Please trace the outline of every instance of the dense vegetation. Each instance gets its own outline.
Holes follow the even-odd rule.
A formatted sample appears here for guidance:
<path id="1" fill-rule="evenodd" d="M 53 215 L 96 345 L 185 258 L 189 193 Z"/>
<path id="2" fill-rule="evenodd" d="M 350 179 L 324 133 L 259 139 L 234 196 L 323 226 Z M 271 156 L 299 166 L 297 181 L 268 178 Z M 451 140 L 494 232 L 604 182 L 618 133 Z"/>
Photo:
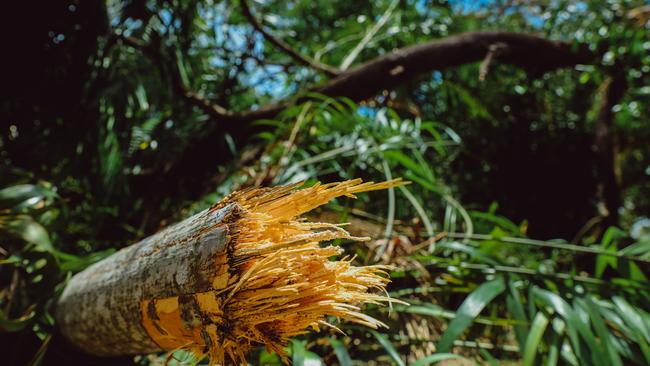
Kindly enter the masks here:
<path id="1" fill-rule="evenodd" d="M 304 1 L 126 0 L 92 1 L 58 0 L 15 4 L 7 31 L 10 66 L 5 67 L 0 113 L 0 335 L 5 346 L 2 364 L 54 364 L 64 356 L 71 364 L 130 364 L 132 359 L 87 361 L 59 341 L 50 310 L 67 277 L 120 248 L 206 207 L 233 190 L 249 186 L 362 178 L 377 181 L 400 176 L 413 182 L 410 186 L 336 202 L 317 214 L 325 220 L 351 223 L 350 231 L 378 238 L 370 243 L 340 243 L 362 263 L 393 263 L 391 295 L 412 305 L 368 310 L 391 327 L 377 332 L 341 323 L 347 337 L 327 330 L 303 336 L 290 344 L 294 364 L 406 364 L 423 365 L 457 356 L 485 363 L 597 365 L 650 364 L 650 179 L 650 57 L 650 5 L 641 0 L 531 1 Z M 417 44 L 433 45 L 426 57 L 415 60 L 407 53 L 385 69 L 370 67 L 385 54 Z M 250 358 L 251 364 L 277 364 L 279 360 L 261 349 Z M 163 364 L 167 355 L 137 357 L 138 364 Z M 169 363 L 191 364 L 187 355 L 177 352 Z M 345 76 L 357 71 L 365 82 L 345 83 Z M 521 38 L 480 31 L 517 32 Z"/>

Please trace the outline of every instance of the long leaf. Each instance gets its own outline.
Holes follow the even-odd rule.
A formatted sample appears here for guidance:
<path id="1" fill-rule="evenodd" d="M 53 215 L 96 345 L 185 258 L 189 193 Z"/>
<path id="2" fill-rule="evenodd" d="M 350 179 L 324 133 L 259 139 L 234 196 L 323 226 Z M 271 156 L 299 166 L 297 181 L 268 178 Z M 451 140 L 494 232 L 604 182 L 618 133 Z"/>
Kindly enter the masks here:
<path id="1" fill-rule="evenodd" d="M 31 320 L 33 319 L 36 314 L 34 310 L 30 310 L 24 315 L 16 319 L 5 319 L 4 314 L 0 313 L 0 330 L 7 332 L 14 332 L 19 331 L 23 329 L 27 326 L 31 324 Z"/>
<path id="2" fill-rule="evenodd" d="M 567 324 L 567 331 L 571 340 L 574 351 L 580 360 L 586 360 L 591 359 L 594 364 L 599 365 L 605 365 L 604 356 L 602 349 L 598 344 L 592 331 L 587 327 L 583 321 L 569 304 L 561 297 L 549 291 L 538 288 L 534 288 L 534 294 L 535 298 L 542 300 L 546 305 L 552 308 L 563 317 Z M 586 342 L 589 348 L 589 353 L 583 352 L 580 341 L 580 337 Z"/>
<path id="3" fill-rule="evenodd" d="M 305 347 L 305 341 L 297 340 L 293 340 L 291 344 L 292 344 L 292 365 L 299 366 L 308 366 L 325 365 L 322 361 L 319 356 L 312 352 L 308 351 Z"/>
<path id="4" fill-rule="evenodd" d="M 520 324 L 514 326 L 515 335 L 519 344 L 520 351 L 523 353 L 525 343 L 528 336 L 528 329 L 524 324 L 528 322 L 523 305 L 521 301 L 519 292 L 515 286 L 515 282 L 511 280 L 508 284 L 509 291 L 506 300 L 506 305 L 509 312 Z"/>
<path id="5" fill-rule="evenodd" d="M 480 251 L 476 248 L 459 242 L 454 241 L 452 242 L 446 242 L 437 244 L 436 247 L 442 249 L 449 249 L 465 253 L 476 259 L 480 262 L 486 263 L 492 265 L 500 265 L 501 263 L 497 260 L 487 255 Z"/>
<path id="6" fill-rule="evenodd" d="M 461 356 L 450 353 L 436 353 L 431 355 L 430 355 L 420 359 L 412 363 L 411 366 L 423 366 L 432 365 L 442 361 L 453 359 L 465 359 Z"/>
<path id="7" fill-rule="evenodd" d="M 339 340 L 334 338 L 330 338 L 330 343 L 336 355 L 339 362 L 340 366 L 352 366 L 352 360 L 344 344 Z"/>
<path id="8" fill-rule="evenodd" d="M 25 208 L 33 207 L 42 201 L 45 197 L 53 197 L 55 194 L 51 191 L 36 185 L 28 184 L 22 184 L 18 185 L 12 186 L 0 190 L 0 208 L 7 208 L 12 207 L 19 210 Z"/>
<path id="9" fill-rule="evenodd" d="M 4 230 L 22 239 L 27 242 L 35 245 L 38 250 L 50 252 L 54 251 L 49 236 L 45 228 L 31 217 L 27 215 L 11 216 L 4 220 L 0 221 L 0 230 Z"/>
<path id="10" fill-rule="evenodd" d="M 506 286 L 503 277 L 498 278 L 483 284 L 471 293 L 463 302 L 456 313 L 456 317 L 449 324 L 438 343 L 437 348 L 438 352 L 447 352 L 451 347 L 456 339 L 471 325 L 473 321 L 480 313 L 491 301 L 505 290 Z"/>
<path id="11" fill-rule="evenodd" d="M 527 338 L 525 344 L 523 354 L 523 366 L 532 366 L 534 362 L 539 346 L 541 340 L 544 333 L 549 322 L 548 318 L 540 311 L 536 315 L 533 321 Z"/>
<path id="12" fill-rule="evenodd" d="M 606 326 L 595 305 L 589 298 L 585 299 L 576 299 L 576 304 L 584 308 L 588 313 L 592 324 L 599 338 L 601 343 L 609 356 L 610 363 L 608 364 L 615 366 L 622 366 L 623 364 L 621 359 L 613 343 L 612 334 Z"/>
<path id="13" fill-rule="evenodd" d="M 395 348 L 394 345 L 390 342 L 386 336 L 374 330 L 370 330 L 371 333 L 383 347 L 391 358 L 393 359 L 398 366 L 405 366 L 404 362 L 401 358 L 398 352 Z"/>

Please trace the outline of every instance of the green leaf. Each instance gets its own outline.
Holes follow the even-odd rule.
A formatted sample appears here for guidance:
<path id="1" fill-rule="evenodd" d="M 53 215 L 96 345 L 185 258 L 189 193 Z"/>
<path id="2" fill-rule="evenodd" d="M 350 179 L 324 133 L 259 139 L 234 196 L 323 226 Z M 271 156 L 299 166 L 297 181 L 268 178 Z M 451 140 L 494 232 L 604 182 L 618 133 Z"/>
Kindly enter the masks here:
<path id="1" fill-rule="evenodd" d="M 590 299 L 586 298 L 587 299 L 576 299 L 576 304 L 586 310 L 588 314 L 594 329 L 601 343 L 609 356 L 610 362 L 609 364 L 615 366 L 622 366 L 623 364 L 621 359 L 613 343 L 613 335 L 606 326 L 595 305 Z"/>
<path id="2" fill-rule="evenodd" d="M 562 344 L 561 352 L 560 352 L 562 359 L 572 366 L 579 366 L 579 364 L 578 359 L 573 351 L 572 346 L 571 348 L 570 343 L 565 341 Z"/>
<path id="3" fill-rule="evenodd" d="M 496 225 L 505 230 L 508 235 L 517 236 L 521 234 L 519 226 L 514 223 L 510 220 L 504 217 L 487 212 L 471 211 L 469 213 L 472 218 L 485 221 Z"/>
<path id="4" fill-rule="evenodd" d="M 465 359 L 464 357 L 450 353 L 436 353 L 431 355 L 430 355 L 420 359 L 412 363 L 411 366 L 423 366 L 432 365 L 437 363 L 443 361 L 451 359 Z"/>
<path id="5" fill-rule="evenodd" d="M 520 324 L 514 326 L 515 335 L 519 344 L 520 352 L 523 352 L 525 343 L 528 336 L 528 329 L 524 324 L 528 322 L 523 305 L 521 301 L 519 292 L 515 285 L 514 281 L 510 280 L 508 284 L 509 292 L 506 298 L 506 304 L 508 311 Z"/>
<path id="6" fill-rule="evenodd" d="M 650 316 L 644 311 L 642 309 L 636 308 L 624 299 L 620 297 L 613 297 L 612 299 L 616 307 L 617 312 L 626 324 L 633 331 L 628 336 L 636 337 L 636 341 L 647 363 L 650 364 L 650 328 L 648 325 L 650 321 Z"/>
<path id="7" fill-rule="evenodd" d="M 467 113 L 474 118 L 482 118 L 491 121 L 495 119 L 489 112 L 479 99 L 472 95 L 468 89 L 461 85 L 450 81 L 446 81 L 445 86 L 451 90 L 457 96 L 459 101 L 463 103 L 466 108 Z"/>
<path id="8" fill-rule="evenodd" d="M 407 306 L 394 306 L 394 311 L 415 314 L 442 319 L 453 319 L 456 317 L 456 313 L 452 311 L 444 309 L 438 305 L 427 303 L 422 303 L 422 304 Z M 510 326 L 519 323 L 517 320 L 503 318 L 489 317 L 482 317 L 478 316 L 472 321 L 481 324 L 500 326 Z"/>
<path id="9" fill-rule="evenodd" d="M 95 252 L 83 257 L 57 251 L 56 250 L 54 254 L 60 259 L 61 263 L 60 265 L 61 271 L 66 272 L 68 271 L 73 272 L 77 272 L 82 270 L 94 263 L 95 263 L 111 255 L 117 251 L 113 248 L 112 248 L 101 251 Z"/>
<path id="10" fill-rule="evenodd" d="M 292 340 L 292 365 L 299 366 L 315 366 L 324 365 L 324 364 L 318 355 L 312 352 L 308 351 L 305 347 L 306 341 L 298 340 Z"/>
<path id="11" fill-rule="evenodd" d="M 551 338 L 548 344 L 549 348 L 546 359 L 546 366 L 556 366 L 560 355 L 560 350 L 562 346 L 563 333 L 566 326 L 564 321 L 558 318 L 554 318 L 552 322 L 552 329 Z"/>
<path id="12" fill-rule="evenodd" d="M 258 360 L 258 365 L 267 366 L 283 366 L 283 364 L 281 358 L 275 353 L 269 353 L 264 349 L 260 352 Z"/>
<path id="13" fill-rule="evenodd" d="M 352 366 L 352 360 L 344 344 L 339 340 L 334 338 L 330 338 L 330 343 L 337 357 L 340 366 Z"/>
<path id="14" fill-rule="evenodd" d="M 378 341 L 381 344 L 388 354 L 395 362 L 399 366 L 405 366 L 405 364 L 401 358 L 399 354 L 393 345 L 386 336 L 374 330 L 370 330 L 371 333 Z"/>
<path id="15" fill-rule="evenodd" d="M 469 255 L 474 259 L 476 259 L 480 262 L 492 265 L 497 265 L 501 264 L 495 259 L 481 252 L 477 248 L 458 242 L 452 242 L 440 243 L 436 244 L 436 248 L 445 249 L 449 249 L 465 253 Z"/>
<path id="16" fill-rule="evenodd" d="M 32 310 L 29 310 L 26 314 L 16 319 L 6 319 L 2 313 L 0 313 L 0 330 L 7 332 L 15 332 L 24 329 L 27 325 L 31 324 L 31 321 L 34 317 L 36 313 Z"/>
<path id="17" fill-rule="evenodd" d="M 499 366 L 499 362 L 488 350 L 484 348 L 480 348 L 478 353 L 482 356 L 485 361 L 485 363 L 490 365 L 491 366 Z"/>
<path id="18" fill-rule="evenodd" d="M 545 331 L 549 321 L 547 317 L 540 311 L 536 315 L 533 321 L 527 338 L 524 346 L 523 355 L 523 366 L 532 366 L 534 363 L 535 357 L 537 353 L 540 342 Z"/>
<path id="19" fill-rule="evenodd" d="M 8 219 L 0 221 L 0 230 L 4 230 L 20 238 L 29 243 L 36 244 L 37 249 L 50 252 L 54 249 L 52 246 L 48 233 L 42 225 L 35 221 L 30 216 L 24 215 L 20 215 L 16 216 L 10 217 Z"/>
<path id="20" fill-rule="evenodd" d="M 428 166 L 424 167 L 419 164 L 415 161 L 403 153 L 399 151 L 393 150 L 383 152 L 385 159 L 394 161 L 426 180 L 433 183 L 432 174 L 429 170 Z"/>
<path id="21" fill-rule="evenodd" d="M 535 287 L 533 290 L 534 297 L 540 300 L 553 309 L 564 318 L 567 325 L 567 331 L 572 344 L 573 349 L 576 355 L 579 360 L 587 360 L 591 359 L 594 364 L 599 365 L 605 365 L 605 356 L 602 352 L 602 348 L 598 344 L 594 335 L 590 329 L 567 302 L 559 296 L 549 291 Z M 590 349 L 588 354 L 583 353 L 581 346 L 580 339 L 584 339 Z"/>
<path id="22" fill-rule="evenodd" d="M 186 65 L 183 59 L 182 53 L 177 48 L 176 52 L 176 56 L 177 68 L 183 85 L 188 87 L 190 83 L 187 70 Z"/>
<path id="23" fill-rule="evenodd" d="M 636 308 L 623 298 L 616 296 L 611 299 L 617 308 L 618 313 L 625 322 L 629 328 L 633 329 L 634 333 L 637 337 L 637 342 L 641 349 L 645 359 L 650 363 L 650 328 L 648 325 L 650 322 L 650 316 L 645 311 Z"/>
<path id="24" fill-rule="evenodd" d="M 406 188 L 402 186 L 397 187 L 404 195 L 409 201 L 420 217 L 425 228 L 427 232 L 428 237 L 434 237 L 434 232 L 433 225 L 430 220 L 426 212 L 420 203 L 414 195 Z"/>
<path id="25" fill-rule="evenodd" d="M 12 186 L 0 190 L 0 208 L 8 208 L 12 207 L 19 208 L 30 207 L 37 204 L 46 197 L 53 196 L 54 193 L 39 186 L 30 184 L 23 184 Z"/>
<path id="26" fill-rule="evenodd" d="M 471 325 L 473 321 L 480 313 L 491 301 L 505 290 L 506 286 L 503 277 L 498 278 L 483 284 L 471 293 L 463 302 L 456 313 L 456 317 L 450 323 L 438 342 L 437 349 L 440 352 L 447 352 L 451 347 L 456 339 Z"/>

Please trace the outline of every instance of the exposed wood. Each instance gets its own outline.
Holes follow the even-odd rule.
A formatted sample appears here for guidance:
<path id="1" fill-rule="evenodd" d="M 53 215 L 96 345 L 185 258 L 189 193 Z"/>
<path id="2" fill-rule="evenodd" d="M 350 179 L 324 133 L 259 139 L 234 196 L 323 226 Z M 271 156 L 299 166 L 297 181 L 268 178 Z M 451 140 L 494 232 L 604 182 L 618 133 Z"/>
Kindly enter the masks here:
<path id="1" fill-rule="evenodd" d="M 393 301 L 381 293 L 388 281 L 383 266 L 354 267 L 350 260 L 330 261 L 331 257 L 342 253 L 339 247 L 318 245 L 322 241 L 343 238 L 357 240 L 368 239 L 351 236 L 337 224 L 304 222 L 299 216 L 338 197 L 405 184 L 400 179 L 377 184 L 356 180 L 314 186 L 298 190 L 296 185 L 236 192 L 212 207 L 137 243 L 89 267 L 70 280 L 58 302 L 55 315 L 61 334 L 72 344 L 88 353 L 103 356 L 149 353 L 164 350 L 186 349 L 198 355 L 208 355 L 212 364 L 222 364 L 227 360 L 241 365 L 251 347 L 263 345 L 285 357 L 284 348 L 291 337 L 326 324 L 327 315 L 375 328 L 384 324 L 360 312 L 361 304 Z"/>

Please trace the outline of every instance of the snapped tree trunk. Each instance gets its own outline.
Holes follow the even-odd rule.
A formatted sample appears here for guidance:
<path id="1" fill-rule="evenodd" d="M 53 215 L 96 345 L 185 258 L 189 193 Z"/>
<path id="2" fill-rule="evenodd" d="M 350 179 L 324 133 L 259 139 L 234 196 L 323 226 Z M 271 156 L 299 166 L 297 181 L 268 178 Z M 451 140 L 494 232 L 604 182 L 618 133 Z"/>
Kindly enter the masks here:
<path id="1" fill-rule="evenodd" d="M 380 293 L 388 282 L 384 266 L 354 267 L 349 258 L 333 261 L 329 258 L 342 252 L 337 246 L 322 247 L 319 242 L 339 238 L 366 240 L 350 236 L 340 225 L 304 222 L 299 216 L 337 197 L 404 184 L 399 180 L 375 184 L 352 180 L 300 189 L 295 185 L 241 191 L 230 195 L 214 206 L 110 256 L 71 278 L 58 302 L 55 316 L 62 335 L 72 344 L 86 352 L 101 356 L 150 353 L 164 350 L 187 349 L 200 356 L 208 355 L 212 364 L 223 364 L 227 360 L 243 364 L 247 353 L 253 346 L 262 345 L 284 357 L 284 348 L 291 337 L 326 324 L 326 316 L 333 316 L 375 328 L 384 324 L 360 312 L 362 304 L 392 301 Z"/>

